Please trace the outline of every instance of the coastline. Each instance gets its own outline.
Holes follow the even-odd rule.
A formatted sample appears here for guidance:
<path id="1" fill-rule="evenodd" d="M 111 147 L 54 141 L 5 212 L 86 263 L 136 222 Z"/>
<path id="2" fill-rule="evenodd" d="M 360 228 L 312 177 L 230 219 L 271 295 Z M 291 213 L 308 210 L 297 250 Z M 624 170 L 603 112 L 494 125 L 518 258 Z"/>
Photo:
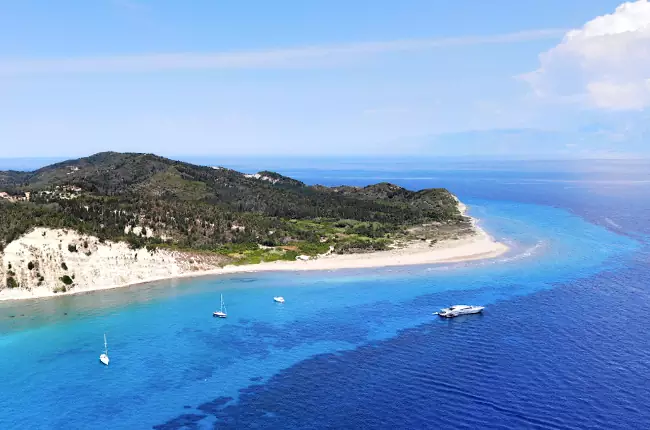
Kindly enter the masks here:
<path id="1" fill-rule="evenodd" d="M 181 263 L 179 253 L 170 253 L 161 257 L 150 258 L 149 272 L 159 272 L 147 277 L 148 272 L 138 267 L 141 272 L 130 272 L 131 278 L 120 276 L 120 282 L 110 282 L 109 277 L 98 283 L 97 269 L 88 270 L 93 273 L 82 274 L 81 278 L 88 281 L 71 291 L 56 293 L 46 286 L 42 286 L 30 289 L 0 289 L 0 301 L 32 299 L 70 295 L 151 283 L 174 279 L 276 271 L 296 272 L 301 271 L 324 271 L 449 263 L 495 258 L 508 251 L 508 246 L 495 240 L 479 226 L 476 219 L 466 215 L 467 207 L 458 200 L 459 209 L 462 215 L 470 218 L 474 233 L 454 240 L 447 240 L 432 244 L 424 241 L 412 242 L 403 247 L 390 250 L 367 253 L 326 255 L 305 261 L 279 261 L 247 265 L 228 265 L 217 268 L 209 261 L 197 266 L 196 257 L 190 258 L 191 265 Z M 135 261 L 140 255 L 140 262 L 150 255 L 136 252 Z M 117 248 L 119 244 L 112 244 L 112 248 Z M 123 271 L 128 271 L 129 267 L 124 267 Z"/>

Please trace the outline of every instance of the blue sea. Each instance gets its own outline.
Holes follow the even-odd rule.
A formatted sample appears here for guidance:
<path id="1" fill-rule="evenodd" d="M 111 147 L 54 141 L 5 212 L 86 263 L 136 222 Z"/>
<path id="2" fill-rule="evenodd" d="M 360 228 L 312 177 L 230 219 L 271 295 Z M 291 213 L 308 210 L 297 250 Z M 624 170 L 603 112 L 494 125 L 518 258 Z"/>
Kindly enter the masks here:
<path id="1" fill-rule="evenodd" d="M 506 255 L 490 260 L 453 264 L 321 272 L 251 274 L 161 282 L 149 285 L 42 300 L 0 303 L 0 429 L 267 429 L 390 429 L 448 428 L 489 429 L 650 429 L 650 163 L 642 161 L 463 162 L 459 161 L 321 160 L 265 165 L 263 160 L 232 160 L 225 164 L 209 161 L 209 165 L 222 164 L 248 172 L 269 168 L 311 183 L 361 185 L 387 180 L 412 189 L 445 186 L 470 206 L 470 212 L 494 236 L 512 247 Z M 442 321 L 431 314 L 439 308 L 460 303 L 486 305 L 485 314 Z M 227 320 L 214 319 L 212 315 L 223 293 L 230 314 Z M 99 364 L 104 332 L 108 339 L 110 367 Z M 271 301 L 276 294 L 286 297 L 283 306 Z"/>

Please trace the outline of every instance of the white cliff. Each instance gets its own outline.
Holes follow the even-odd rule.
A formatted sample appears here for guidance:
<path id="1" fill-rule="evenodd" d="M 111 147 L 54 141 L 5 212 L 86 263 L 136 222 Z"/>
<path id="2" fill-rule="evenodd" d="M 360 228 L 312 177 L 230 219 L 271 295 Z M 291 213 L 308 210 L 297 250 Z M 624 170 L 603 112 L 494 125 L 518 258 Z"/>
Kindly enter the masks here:
<path id="1" fill-rule="evenodd" d="M 189 253 L 160 249 L 151 252 L 145 248 L 135 250 L 130 248 L 128 244 L 123 242 L 116 243 L 108 241 L 101 243 L 97 237 L 83 235 L 70 230 L 37 228 L 7 245 L 0 255 L 0 300 L 5 299 L 40 297 L 101 289 L 180 276 L 194 272 L 218 269 L 224 262 L 223 256 Z"/>

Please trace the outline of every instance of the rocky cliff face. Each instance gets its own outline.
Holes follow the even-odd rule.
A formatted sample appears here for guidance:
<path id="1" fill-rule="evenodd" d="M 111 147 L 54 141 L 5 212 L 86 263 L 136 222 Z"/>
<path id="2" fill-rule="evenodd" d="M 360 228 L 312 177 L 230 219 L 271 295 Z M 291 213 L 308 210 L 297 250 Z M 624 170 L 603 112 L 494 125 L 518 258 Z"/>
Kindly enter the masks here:
<path id="1" fill-rule="evenodd" d="M 107 288 L 177 276 L 195 271 L 216 269 L 225 264 L 226 259 L 221 256 L 163 250 L 131 249 L 127 243 L 101 242 L 96 237 L 81 235 L 73 231 L 42 228 L 36 228 L 27 234 L 8 244 L 0 255 L 0 299 L 38 297 Z"/>

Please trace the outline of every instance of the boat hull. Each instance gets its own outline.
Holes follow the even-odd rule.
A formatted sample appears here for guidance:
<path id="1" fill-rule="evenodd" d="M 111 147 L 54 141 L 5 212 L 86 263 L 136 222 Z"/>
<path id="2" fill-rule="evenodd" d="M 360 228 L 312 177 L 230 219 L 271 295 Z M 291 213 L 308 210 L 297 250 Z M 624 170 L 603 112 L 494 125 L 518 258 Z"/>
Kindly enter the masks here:
<path id="1" fill-rule="evenodd" d="M 225 313 L 221 312 L 214 312 L 213 315 L 213 317 L 221 318 L 225 318 L 228 316 Z"/>
<path id="2" fill-rule="evenodd" d="M 109 361 L 110 361 L 107 355 L 105 354 L 101 354 L 99 358 L 100 362 L 105 365 L 109 365 Z"/>
<path id="3" fill-rule="evenodd" d="M 463 309 L 455 311 L 451 310 L 447 310 L 443 311 L 437 313 L 437 315 L 443 318 L 452 318 L 465 315 L 469 315 L 482 313 L 484 307 L 476 307 L 469 309 Z"/>
<path id="4" fill-rule="evenodd" d="M 445 318 L 452 318 L 465 315 L 469 315 L 481 313 L 483 311 L 476 311 L 476 312 L 456 313 L 438 314 L 440 317 Z"/>

